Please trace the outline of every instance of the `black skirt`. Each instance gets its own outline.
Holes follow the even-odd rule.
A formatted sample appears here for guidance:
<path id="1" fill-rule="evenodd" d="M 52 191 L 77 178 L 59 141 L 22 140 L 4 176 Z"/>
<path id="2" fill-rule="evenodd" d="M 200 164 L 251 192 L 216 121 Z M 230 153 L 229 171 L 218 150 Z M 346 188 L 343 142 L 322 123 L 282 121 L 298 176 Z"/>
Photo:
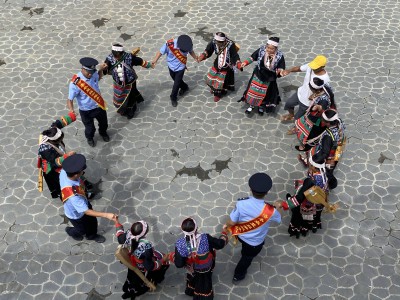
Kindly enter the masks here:
<path id="1" fill-rule="evenodd" d="M 45 180 L 51 194 L 52 198 L 59 198 L 61 194 L 60 184 L 59 177 L 59 173 L 52 169 L 48 174 L 45 174 L 43 171 L 43 176 Z"/>
<path id="2" fill-rule="evenodd" d="M 124 293 L 122 297 L 124 299 L 135 299 L 135 297 L 145 293 L 150 289 L 146 285 L 138 276 L 134 271 L 128 269 L 128 272 L 126 280 L 123 286 L 123 291 Z M 146 278 L 150 281 L 152 281 L 155 285 L 162 282 L 164 278 L 166 272 L 170 265 L 163 265 L 159 270 L 147 272 Z"/>
<path id="3" fill-rule="evenodd" d="M 206 272 L 201 273 L 195 271 L 193 274 L 188 273 L 186 280 L 187 280 L 186 284 L 185 295 L 193 296 L 193 300 L 207 300 L 214 299 L 214 296 L 212 282 L 212 269 Z"/>

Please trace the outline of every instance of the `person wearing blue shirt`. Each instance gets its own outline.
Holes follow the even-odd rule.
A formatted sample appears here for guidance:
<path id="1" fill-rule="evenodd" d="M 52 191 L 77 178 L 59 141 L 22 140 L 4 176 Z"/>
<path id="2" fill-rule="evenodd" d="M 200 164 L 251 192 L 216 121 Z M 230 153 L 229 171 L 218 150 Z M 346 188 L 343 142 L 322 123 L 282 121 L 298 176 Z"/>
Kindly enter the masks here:
<path id="1" fill-rule="evenodd" d="M 94 240 L 99 243 L 103 243 L 106 239 L 97 233 L 97 229 L 98 225 L 96 217 L 102 217 L 114 221 L 118 218 L 116 214 L 96 211 L 92 209 L 92 205 L 88 201 L 83 181 L 81 177 L 83 175 L 86 168 L 86 158 L 81 154 L 73 154 L 65 159 L 62 164 L 63 168 L 60 173 L 60 180 L 61 196 L 63 203 L 65 214 L 74 227 L 66 227 L 65 230 L 67 234 L 77 241 L 82 241 L 84 236 L 89 240 Z"/>
<path id="2" fill-rule="evenodd" d="M 248 268 L 251 264 L 252 260 L 259 254 L 263 247 L 265 238 L 268 232 L 271 221 L 272 222 L 281 223 L 281 214 L 272 206 L 264 202 L 264 198 L 272 186 L 272 179 L 266 173 L 256 173 L 249 178 L 249 185 L 252 192 L 252 196 L 240 199 L 237 203 L 235 208 L 231 213 L 224 227 L 232 230 L 232 226 L 250 221 L 255 221 L 253 224 L 257 223 L 262 225 L 250 230 L 249 231 L 247 226 L 246 232 L 239 234 L 238 239 L 242 243 L 241 257 L 235 269 L 232 282 L 235 284 L 245 278 Z M 266 208 L 271 212 L 267 221 L 263 225 L 260 221 L 260 217 Z"/>
<path id="3" fill-rule="evenodd" d="M 99 124 L 99 133 L 105 142 L 108 142 L 110 139 L 107 133 L 108 123 L 105 107 L 101 108 L 92 97 L 88 96 L 76 83 L 77 80 L 82 80 L 100 95 L 100 91 L 98 83 L 103 75 L 103 69 L 107 68 L 106 64 L 101 65 L 98 72 L 96 72 L 96 66 L 99 62 L 93 58 L 85 57 L 80 60 L 82 66 L 81 71 L 75 76 L 76 80 L 72 80 L 69 85 L 69 93 L 67 101 L 67 106 L 70 112 L 74 112 L 74 107 L 73 100 L 76 99 L 81 117 L 85 128 L 85 136 L 89 145 L 95 147 L 94 135 L 96 130 L 94 123 L 95 118 Z"/>
<path id="4" fill-rule="evenodd" d="M 166 42 L 156 54 L 156 55 L 152 62 L 153 66 L 156 65 L 158 60 L 162 55 L 167 54 L 167 62 L 169 70 L 170 75 L 174 82 L 172 90 L 170 97 L 172 106 L 175 107 L 177 106 L 178 102 L 177 103 L 178 93 L 181 96 L 189 90 L 189 86 L 183 81 L 183 78 L 186 68 L 187 57 L 189 53 L 193 57 L 196 62 L 198 62 L 197 56 L 193 50 L 193 43 L 191 38 L 187 35 L 181 35 L 176 39 L 171 39 Z"/>

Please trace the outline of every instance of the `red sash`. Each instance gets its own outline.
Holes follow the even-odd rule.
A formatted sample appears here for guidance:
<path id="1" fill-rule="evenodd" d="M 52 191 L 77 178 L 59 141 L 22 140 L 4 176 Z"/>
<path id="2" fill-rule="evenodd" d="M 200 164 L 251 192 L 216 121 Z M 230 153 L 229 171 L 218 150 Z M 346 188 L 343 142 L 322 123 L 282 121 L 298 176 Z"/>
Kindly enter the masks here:
<path id="1" fill-rule="evenodd" d="M 167 45 L 169 49 L 174 55 L 181 63 L 186 65 L 187 61 L 187 57 L 183 55 L 179 49 L 174 48 L 174 41 L 175 40 L 171 39 L 167 41 Z"/>
<path id="2" fill-rule="evenodd" d="M 231 234 L 234 236 L 250 232 L 261 227 L 262 226 L 270 219 L 274 212 L 274 208 L 273 206 L 269 204 L 265 204 L 263 209 L 260 215 L 257 217 L 251 220 L 245 222 L 239 223 L 227 229 L 231 232 Z"/>
<path id="3" fill-rule="evenodd" d="M 82 180 L 80 180 L 80 185 L 78 186 L 67 186 L 61 189 L 61 199 L 64 204 L 70 197 L 77 195 L 79 195 L 85 198 L 86 198 L 85 188 L 84 184 Z"/>
<path id="4" fill-rule="evenodd" d="M 83 92 L 89 97 L 96 102 L 101 109 L 106 110 L 106 105 L 104 100 L 100 94 L 88 84 L 83 80 L 75 74 L 72 78 L 71 82 L 75 85 Z"/>

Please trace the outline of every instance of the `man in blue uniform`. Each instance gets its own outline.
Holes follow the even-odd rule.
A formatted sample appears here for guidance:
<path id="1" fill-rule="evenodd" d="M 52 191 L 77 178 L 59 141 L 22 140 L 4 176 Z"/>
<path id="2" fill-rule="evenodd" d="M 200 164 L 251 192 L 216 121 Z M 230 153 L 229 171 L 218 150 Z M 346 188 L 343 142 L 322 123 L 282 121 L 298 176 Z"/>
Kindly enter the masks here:
<path id="1" fill-rule="evenodd" d="M 245 278 L 248 269 L 254 257 L 258 255 L 262 249 L 271 222 L 281 223 L 281 216 L 274 206 L 264 202 L 264 198 L 272 186 L 272 180 L 266 173 L 256 173 L 249 178 L 249 186 L 253 196 L 239 199 L 234 210 L 232 211 L 224 228 L 228 228 L 231 233 L 238 238 L 242 245 L 241 257 L 235 269 L 232 282 L 235 284 Z"/>
<path id="2" fill-rule="evenodd" d="M 105 142 L 108 142 L 110 139 L 107 133 L 108 123 L 106 110 L 104 100 L 101 95 L 98 83 L 103 75 L 103 69 L 107 67 L 107 64 L 102 64 L 98 72 L 96 72 L 96 67 L 98 62 L 95 58 L 85 57 L 80 60 L 82 66 L 81 70 L 78 74 L 74 75 L 69 86 L 69 93 L 67 101 L 67 106 L 70 112 L 74 112 L 73 100 L 76 98 L 82 121 L 85 127 L 85 136 L 89 145 L 94 148 L 96 144 L 93 138 L 96 130 L 94 123 L 94 118 L 99 122 L 99 133 Z"/>
<path id="3" fill-rule="evenodd" d="M 181 96 L 190 89 L 189 88 L 188 85 L 183 81 L 183 77 L 186 69 L 187 57 L 189 53 L 197 63 L 199 59 L 193 50 L 193 43 L 191 38 L 187 35 L 181 35 L 176 39 L 171 39 L 166 42 L 156 54 L 156 55 L 152 62 L 153 66 L 155 66 L 158 60 L 162 55 L 167 54 L 167 62 L 171 78 L 174 80 L 174 83 L 170 97 L 172 106 L 176 107 L 178 103 L 177 101 L 178 93 Z"/>
<path id="4" fill-rule="evenodd" d="M 86 158 L 81 154 L 73 154 L 65 159 L 62 164 L 63 168 L 60 173 L 60 177 L 61 197 L 63 202 L 65 214 L 74 227 L 66 227 L 65 230 L 67 234 L 77 241 L 83 240 L 83 235 L 89 240 L 94 240 L 99 243 L 103 243 L 106 239 L 102 236 L 97 234 L 97 229 L 98 225 L 96 217 L 102 217 L 111 220 L 115 220 L 117 216 L 112 213 L 101 212 L 93 210 L 92 206 L 88 200 L 84 183 L 81 177 L 83 175 L 86 168 Z"/>

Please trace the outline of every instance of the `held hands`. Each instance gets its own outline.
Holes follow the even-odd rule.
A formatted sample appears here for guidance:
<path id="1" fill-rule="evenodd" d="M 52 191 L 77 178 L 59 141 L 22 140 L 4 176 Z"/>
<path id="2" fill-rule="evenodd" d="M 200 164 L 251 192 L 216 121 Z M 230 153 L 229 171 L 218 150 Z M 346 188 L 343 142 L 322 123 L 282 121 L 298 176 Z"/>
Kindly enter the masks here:
<path id="1" fill-rule="evenodd" d="M 154 69 L 157 63 L 157 61 L 152 61 L 151 64 L 151 68 Z"/>
<path id="2" fill-rule="evenodd" d="M 110 221 L 114 221 L 114 223 L 118 223 L 118 215 L 113 213 L 106 213 L 105 219 L 106 218 L 110 220 Z"/>
<path id="3" fill-rule="evenodd" d="M 108 65 L 106 63 L 102 63 L 101 65 L 100 63 L 99 70 L 99 71 L 103 71 L 103 70 L 108 68 Z"/>
<path id="4" fill-rule="evenodd" d="M 70 151 L 66 154 L 69 156 L 71 156 L 75 154 L 77 153 L 74 151 Z"/>
<path id="5" fill-rule="evenodd" d="M 282 70 L 280 73 L 280 74 L 282 77 L 286 76 L 291 72 L 288 70 Z"/>
<path id="6" fill-rule="evenodd" d="M 279 209 L 282 208 L 282 200 L 278 200 L 274 202 L 274 204 L 275 208 Z"/>

